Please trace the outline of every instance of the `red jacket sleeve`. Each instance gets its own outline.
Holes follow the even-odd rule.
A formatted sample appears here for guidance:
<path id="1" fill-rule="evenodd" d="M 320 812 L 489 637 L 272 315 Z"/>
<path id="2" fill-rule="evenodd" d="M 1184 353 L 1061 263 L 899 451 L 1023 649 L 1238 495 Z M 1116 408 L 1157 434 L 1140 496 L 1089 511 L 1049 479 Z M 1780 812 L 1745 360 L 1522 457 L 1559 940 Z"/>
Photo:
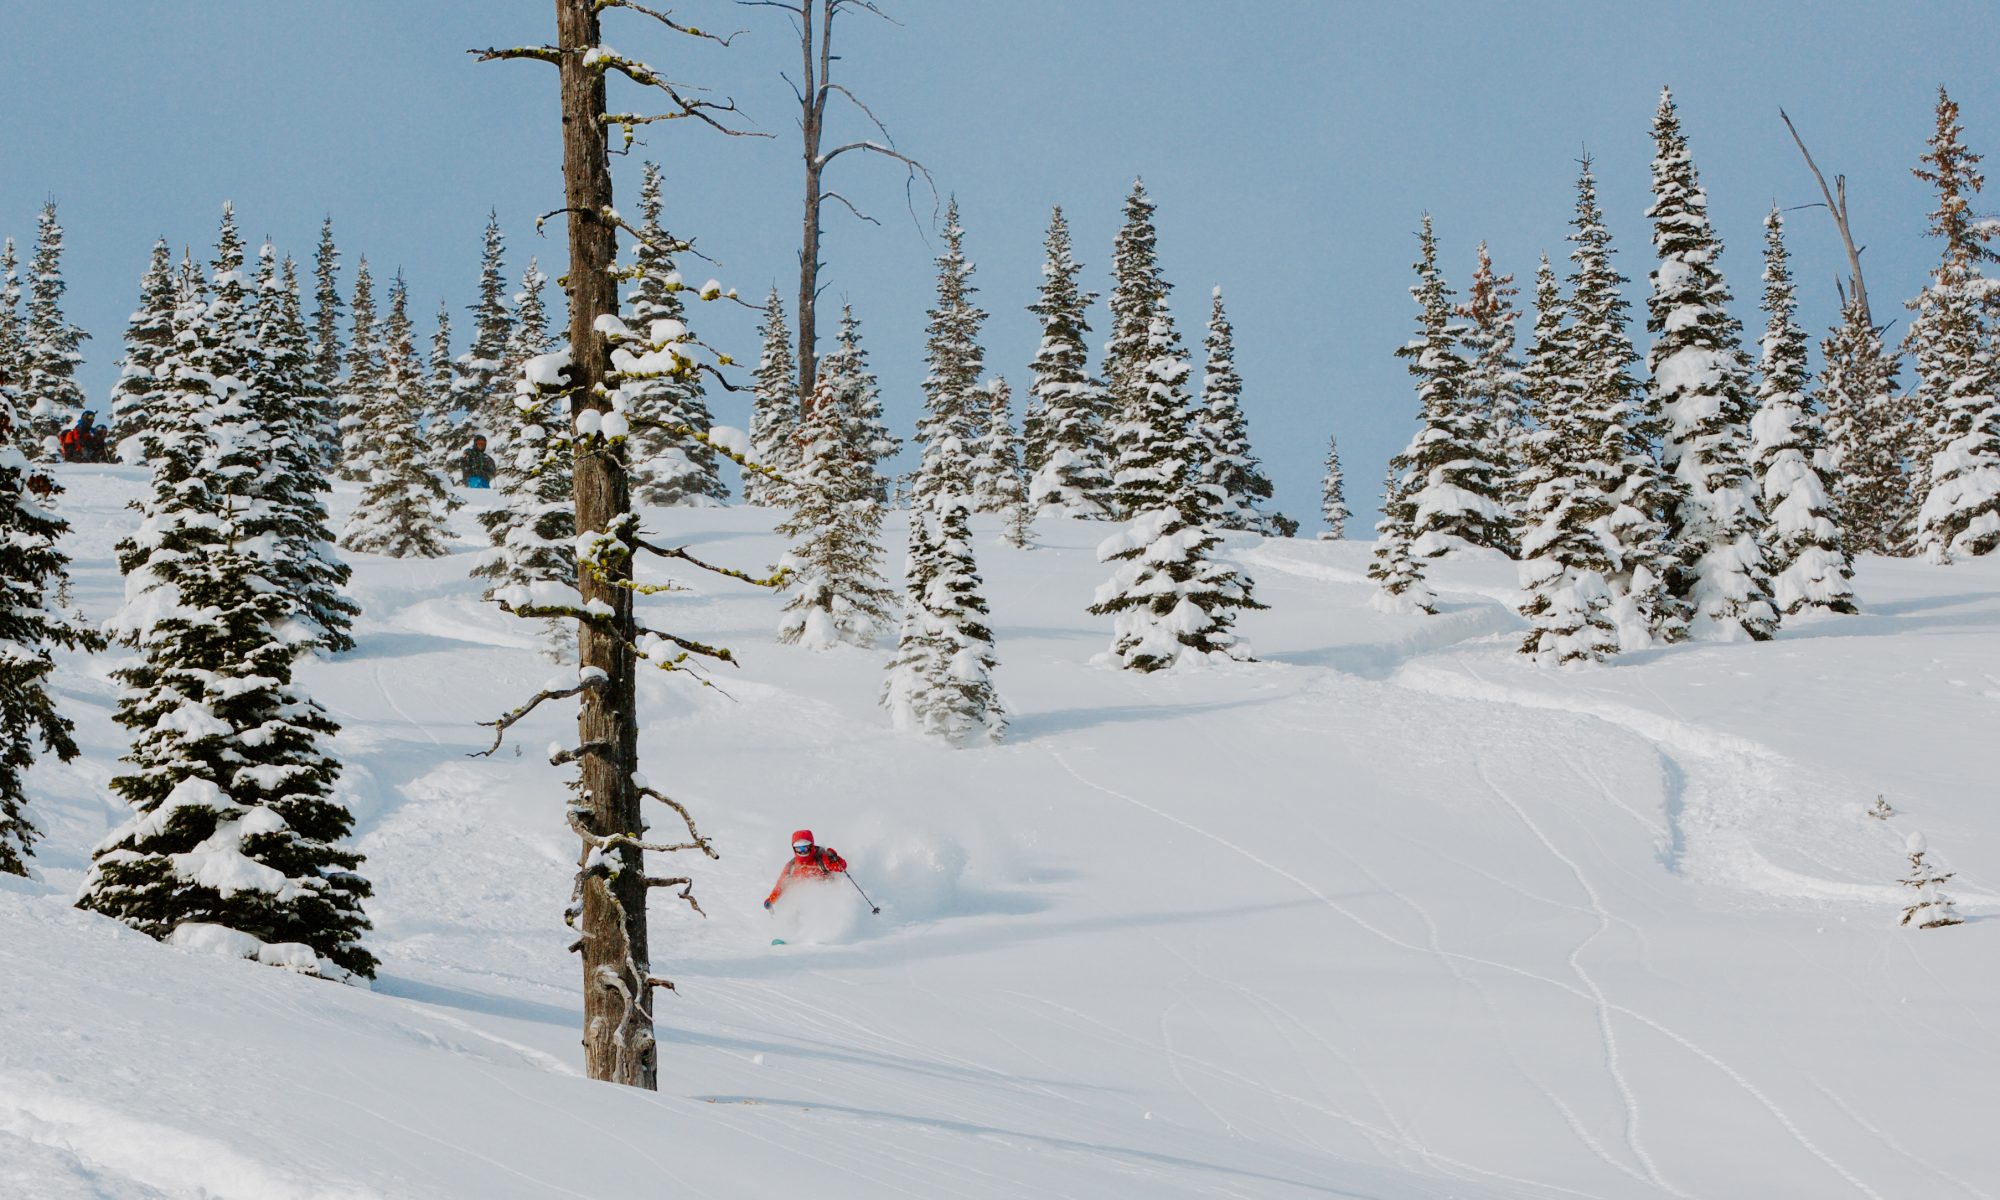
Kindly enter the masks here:
<path id="1" fill-rule="evenodd" d="M 836 851 L 826 847 L 823 861 L 823 865 L 828 872 L 844 872 L 847 868 L 847 863 Z"/>
<path id="2" fill-rule="evenodd" d="M 773 888 L 765 901 L 767 905 L 775 902 L 785 889 L 793 874 L 793 867 L 789 860 L 782 870 Z"/>

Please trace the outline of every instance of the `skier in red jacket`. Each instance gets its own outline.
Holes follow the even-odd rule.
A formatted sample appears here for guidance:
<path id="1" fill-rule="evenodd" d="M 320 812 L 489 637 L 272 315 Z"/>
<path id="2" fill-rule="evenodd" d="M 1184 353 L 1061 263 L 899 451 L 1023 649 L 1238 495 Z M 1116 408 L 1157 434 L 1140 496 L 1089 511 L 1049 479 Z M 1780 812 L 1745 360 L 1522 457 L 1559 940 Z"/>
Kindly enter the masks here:
<path id="1" fill-rule="evenodd" d="M 785 865 L 774 887 L 764 902 L 764 907 L 769 911 L 773 904 L 793 883 L 807 879 L 823 879 L 847 870 L 847 862 L 833 849 L 816 845 L 812 831 L 808 829 L 794 831 L 791 839 L 793 856 Z"/>

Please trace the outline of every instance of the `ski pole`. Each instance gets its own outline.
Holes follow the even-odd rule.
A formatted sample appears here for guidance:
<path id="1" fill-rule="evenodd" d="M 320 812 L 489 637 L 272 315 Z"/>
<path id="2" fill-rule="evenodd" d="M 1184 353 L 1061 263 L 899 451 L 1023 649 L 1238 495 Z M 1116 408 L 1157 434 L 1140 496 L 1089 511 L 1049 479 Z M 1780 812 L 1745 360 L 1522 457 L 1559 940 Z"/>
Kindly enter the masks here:
<path id="1" fill-rule="evenodd" d="M 846 875 L 865 901 L 870 905 L 871 911 L 874 915 L 879 915 L 881 911 L 880 907 L 873 904 L 873 903 L 854 878 L 850 872 Z"/>

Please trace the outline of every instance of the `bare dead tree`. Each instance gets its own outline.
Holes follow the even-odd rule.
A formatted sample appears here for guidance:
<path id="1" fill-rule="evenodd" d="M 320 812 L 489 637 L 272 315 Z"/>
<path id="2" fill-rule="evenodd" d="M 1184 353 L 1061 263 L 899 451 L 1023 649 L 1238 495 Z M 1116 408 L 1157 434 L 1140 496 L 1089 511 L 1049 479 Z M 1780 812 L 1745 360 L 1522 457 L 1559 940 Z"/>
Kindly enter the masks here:
<path id="1" fill-rule="evenodd" d="M 802 80 L 791 83 L 800 108 L 805 184 L 797 318 L 798 338 L 797 370 L 800 413 L 806 412 L 814 402 L 818 363 L 816 348 L 816 304 L 822 289 L 819 278 L 824 205 L 836 201 L 860 220 L 880 224 L 841 193 L 823 189 L 825 168 L 841 156 L 857 152 L 885 157 L 903 164 L 911 185 L 919 174 L 930 184 L 930 173 L 922 163 L 897 149 L 886 127 L 860 99 L 844 85 L 833 81 L 832 34 L 836 16 L 852 7 L 888 19 L 873 0 L 737 0 L 746 7 L 773 8 L 789 13 L 800 40 Z M 880 135 L 880 140 L 862 139 L 822 149 L 829 101 L 837 94 L 852 103 Z"/>
<path id="2" fill-rule="evenodd" d="M 645 544 L 630 502 L 626 441 L 632 420 L 622 410 L 621 383 L 714 369 L 695 363 L 693 343 L 632 334 L 618 317 L 618 233 L 632 231 L 614 209 L 608 133 L 662 121 L 695 120 L 734 137 L 743 133 L 727 122 L 734 104 L 697 98 L 646 64 L 617 54 L 601 42 L 600 14 L 618 8 L 648 17 L 681 36 L 727 42 L 630 0 L 556 0 L 557 44 L 471 51 L 480 61 L 520 59 L 552 63 L 559 69 L 569 266 L 563 281 L 570 304 L 569 350 L 529 364 L 529 418 L 550 424 L 545 442 L 574 460 L 575 527 L 579 534 L 577 589 L 567 594 L 548 585 L 516 586 L 495 594 L 507 611 L 523 617 L 574 619 L 579 632 L 579 670 L 575 686 L 548 688 L 494 722 L 496 750 L 510 727 L 548 700 L 577 699 L 579 744 L 552 754 L 550 762 L 581 767 L 566 821 L 582 842 L 579 867 L 566 919 L 577 932 L 584 977 L 584 1047 L 588 1077 L 648 1089 L 658 1086 L 652 992 L 674 986 L 651 972 L 646 900 L 652 887 L 672 888 L 699 913 L 688 879 L 648 877 L 644 854 L 693 850 L 716 857 L 687 808 L 648 787 L 639 772 L 636 666 L 642 659 L 667 670 L 695 672 L 700 660 L 734 663 L 729 652 L 646 627 L 635 615 L 635 597 L 674 588 L 670 583 L 639 583 L 633 572 L 636 551 L 646 549 L 705 567 L 696 560 Z M 665 113 L 613 112 L 606 105 L 606 79 L 613 74 L 666 97 Z M 686 841 L 647 841 L 642 800 L 663 803 L 686 826 Z M 679 436 L 705 440 L 707 431 L 675 427 Z M 715 289 L 702 289 L 699 299 L 723 298 Z M 726 572 L 752 583 L 777 583 Z"/>
<path id="3" fill-rule="evenodd" d="M 1780 115 L 1822 192 L 1825 206 L 1831 215 L 1844 246 L 1850 267 L 1849 290 L 1869 328 L 1875 328 L 1867 298 L 1860 257 L 1862 247 L 1857 246 L 1852 234 L 1848 213 L 1844 175 L 1836 175 L 1833 187 L 1829 188 L 1826 179 L 1812 158 L 1794 124 L 1782 108 Z"/>

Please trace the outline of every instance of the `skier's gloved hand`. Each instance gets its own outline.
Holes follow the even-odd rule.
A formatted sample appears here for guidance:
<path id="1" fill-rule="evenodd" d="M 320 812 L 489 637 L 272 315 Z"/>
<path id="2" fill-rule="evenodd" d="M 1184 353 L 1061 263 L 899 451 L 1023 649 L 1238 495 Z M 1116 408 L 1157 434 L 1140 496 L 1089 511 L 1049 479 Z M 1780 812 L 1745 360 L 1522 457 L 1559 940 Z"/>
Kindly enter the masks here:
<path id="1" fill-rule="evenodd" d="M 763 902 L 763 907 L 769 912 L 772 908 L 772 901 L 768 899 Z"/>

